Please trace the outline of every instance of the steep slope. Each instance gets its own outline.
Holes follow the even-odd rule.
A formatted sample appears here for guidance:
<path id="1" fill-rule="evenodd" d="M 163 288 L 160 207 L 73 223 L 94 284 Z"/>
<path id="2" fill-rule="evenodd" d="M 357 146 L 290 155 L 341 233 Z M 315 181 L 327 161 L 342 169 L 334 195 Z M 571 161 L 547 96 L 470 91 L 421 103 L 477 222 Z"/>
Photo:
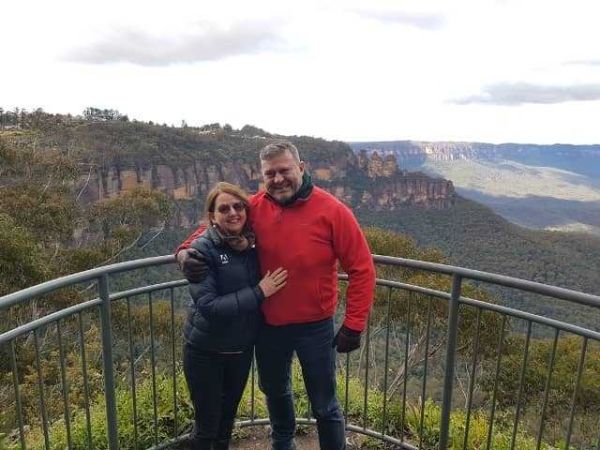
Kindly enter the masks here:
<path id="1" fill-rule="evenodd" d="M 600 295 L 598 276 L 600 272 L 600 239 L 584 234 L 528 230 L 512 224 L 494 213 L 489 208 L 458 196 L 454 208 L 438 211 L 409 208 L 396 212 L 385 211 L 374 214 L 364 211 L 358 212 L 362 224 L 371 224 L 409 234 L 415 238 L 420 244 L 439 248 L 447 255 L 452 264 L 480 270 L 503 274 Z M 581 324 L 594 328 L 599 328 L 600 317 L 583 307 L 579 308 L 563 302 L 506 289 L 495 289 L 506 304 L 525 308 L 531 311 L 560 319 L 571 318 Z"/>

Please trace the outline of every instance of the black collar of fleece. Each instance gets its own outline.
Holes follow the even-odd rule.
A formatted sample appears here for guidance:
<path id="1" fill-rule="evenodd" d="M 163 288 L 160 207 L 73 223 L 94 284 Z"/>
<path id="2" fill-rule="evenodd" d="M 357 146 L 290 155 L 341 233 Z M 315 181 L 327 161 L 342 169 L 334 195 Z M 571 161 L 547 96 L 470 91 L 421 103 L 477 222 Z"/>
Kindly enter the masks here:
<path id="1" fill-rule="evenodd" d="M 311 177 L 305 169 L 303 174 L 301 187 L 298 190 L 291 198 L 284 202 L 280 202 L 275 199 L 267 193 L 268 196 L 275 202 L 281 206 L 289 206 L 293 204 L 298 200 L 306 200 L 310 195 L 314 186 Z"/>

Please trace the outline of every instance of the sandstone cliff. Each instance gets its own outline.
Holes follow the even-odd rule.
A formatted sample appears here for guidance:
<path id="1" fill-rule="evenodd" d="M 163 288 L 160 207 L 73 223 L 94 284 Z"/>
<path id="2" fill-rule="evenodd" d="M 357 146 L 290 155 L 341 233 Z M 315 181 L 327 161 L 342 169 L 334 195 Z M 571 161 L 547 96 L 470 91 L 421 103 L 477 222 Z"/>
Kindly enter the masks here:
<path id="1" fill-rule="evenodd" d="M 410 206 L 417 206 L 425 208 L 448 208 L 454 203 L 455 192 L 451 181 L 432 178 L 420 173 L 401 171 L 393 156 L 380 156 L 377 152 L 367 155 L 366 151 L 357 156 L 350 151 L 332 161 L 313 155 L 306 159 L 308 169 L 316 185 L 321 186 L 352 207 L 380 210 L 392 210 Z M 116 196 L 123 192 L 139 187 L 146 187 L 163 191 L 175 200 L 178 206 L 176 225 L 188 227 L 197 221 L 200 206 L 209 189 L 218 181 L 227 181 L 241 185 L 251 193 L 262 188 L 259 162 L 241 162 L 231 159 L 219 163 L 207 164 L 199 159 L 186 165 L 188 166 L 142 162 L 94 167 L 90 173 L 82 174 L 80 184 L 82 188 L 81 198 L 88 203 Z"/>

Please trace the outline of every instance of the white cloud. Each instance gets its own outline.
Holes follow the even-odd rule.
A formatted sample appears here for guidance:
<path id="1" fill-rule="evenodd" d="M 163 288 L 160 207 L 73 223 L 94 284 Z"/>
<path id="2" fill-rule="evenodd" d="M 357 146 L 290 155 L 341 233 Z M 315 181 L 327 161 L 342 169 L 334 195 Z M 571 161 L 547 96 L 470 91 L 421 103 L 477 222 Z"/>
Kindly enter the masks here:
<path id="1" fill-rule="evenodd" d="M 600 66 L 600 58 L 596 59 L 588 59 L 572 61 L 567 62 L 566 65 L 571 65 L 592 66 Z"/>
<path id="2" fill-rule="evenodd" d="M 190 63 L 206 61 L 213 61 L 237 55 L 257 53 L 261 51 L 282 48 L 283 42 L 272 25 L 263 22 L 249 23 L 237 23 L 228 27 L 219 26 L 212 23 L 204 22 L 188 27 L 182 32 L 165 36 L 146 31 L 126 28 L 115 29 L 108 33 L 99 41 L 68 51 L 63 59 L 73 62 L 100 64 L 125 62 L 145 66 L 160 66 L 181 63 Z"/>
<path id="3" fill-rule="evenodd" d="M 377 20 L 388 24 L 407 25 L 422 29 L 426 29 L 433 30 L 442 28 L 445 23 L 445 17 L 441 14 L 408 12 L 395 10 L 367 9 L 362 8 L 356 10 L 356 13 L 364 17 Z"/>
<path id="4" fill-rule="evenodd" d="M 461 98 L 454 101 L 455 103 L 463 105 L 474 104 L 503 105 L 501 106 L 516 106 L 529 103 L 536 104 L 553 104 L 578 101 L 589 101 L 600 100 L 600 83 L 596 84 L 564 85 L 537 85 L 529 83 L 519 82 L 521 83 L 503 83 L 487 86 L 482 93 Z"/>

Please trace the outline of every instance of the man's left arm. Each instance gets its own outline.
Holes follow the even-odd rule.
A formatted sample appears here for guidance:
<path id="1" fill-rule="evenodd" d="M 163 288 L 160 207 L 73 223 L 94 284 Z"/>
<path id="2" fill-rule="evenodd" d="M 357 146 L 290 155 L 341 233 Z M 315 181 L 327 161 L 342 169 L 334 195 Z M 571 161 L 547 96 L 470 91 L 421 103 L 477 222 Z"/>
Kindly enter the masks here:
<path id="1" fill-rule="evenodd" d="M 197 250 L 191 247 L 192 243 L 205 232 L 207 227 L 205 224 L 201 224 L 175 251 L 175 256 L 179 267 L 188 281 L 192 283 L 200 283 L 206 275 L 208 268 L 207 264 L 202 254 Z"/>
<path id="2" fill-rule="evenodd" d="M 341 204 L 335 214 L 333 222 L 333 245 L 335 253 L 339 260 L 344 271 L 348 274 L 349 282 L 347 293 L 345 317 L 341 331 L 348 332 L 348 336 L 359 339 L 360 333 L 364 330 L 373 301 L 375 282 L 375 269 L 370 249 L 358 222 L 349 208 Z"/>

